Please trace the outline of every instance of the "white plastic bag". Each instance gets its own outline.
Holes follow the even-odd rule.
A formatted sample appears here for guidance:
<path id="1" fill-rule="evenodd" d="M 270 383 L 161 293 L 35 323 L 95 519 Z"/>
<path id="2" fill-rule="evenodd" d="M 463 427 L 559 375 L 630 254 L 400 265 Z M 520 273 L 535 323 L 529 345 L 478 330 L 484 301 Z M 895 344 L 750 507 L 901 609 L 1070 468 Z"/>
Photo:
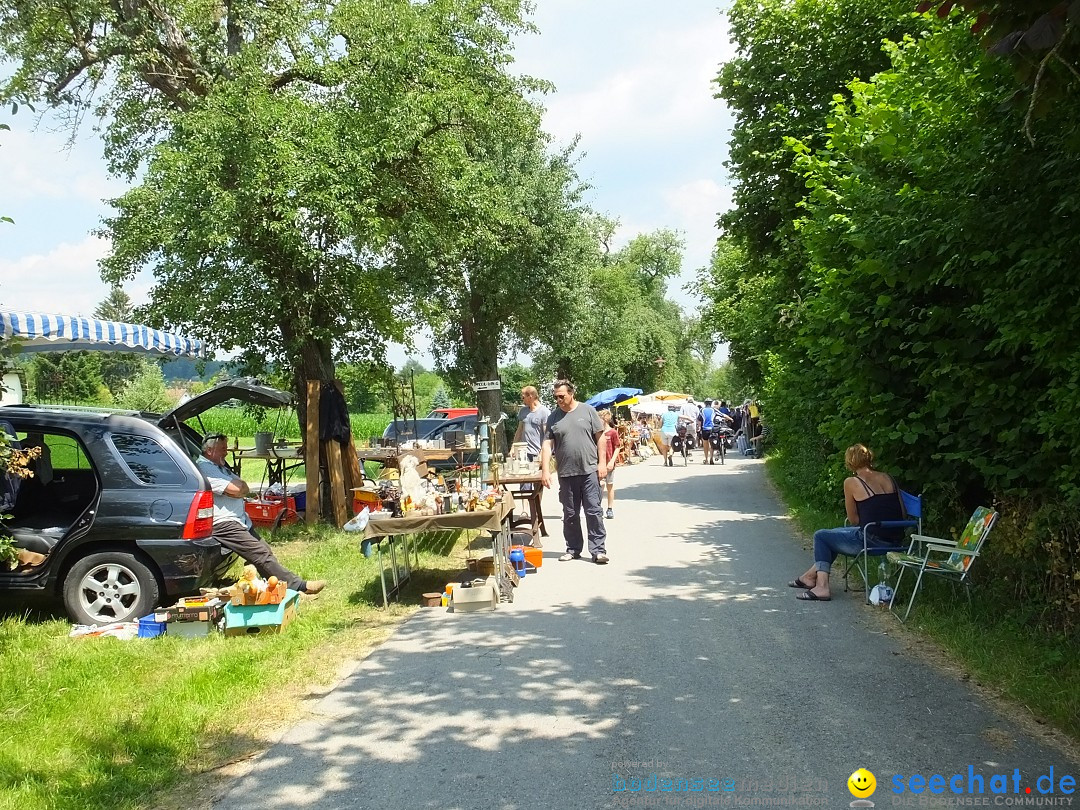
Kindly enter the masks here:
<path id="1" fill-rule="evenodd" d="M 884 606 L 889 604 L 893 597 L 893 591 L 892 587 L 884 583 L 880 583 L 874 586 L 870 593 L 869 600 L 871 604 Z"/>
<path id="2" fill-rule="evenodd" d="M 343 530 L 353 532 L 361 532 L 365 530 L 370 518 L 370 511 L 368 506 L 366 506 L 351 519 L 343 525 Z"/>

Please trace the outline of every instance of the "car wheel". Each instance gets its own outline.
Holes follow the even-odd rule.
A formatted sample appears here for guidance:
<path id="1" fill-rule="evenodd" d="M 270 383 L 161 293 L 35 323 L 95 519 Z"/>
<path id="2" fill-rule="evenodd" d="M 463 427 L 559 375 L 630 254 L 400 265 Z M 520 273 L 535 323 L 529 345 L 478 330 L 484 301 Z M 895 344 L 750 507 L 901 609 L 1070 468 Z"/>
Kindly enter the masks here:
<path id="1" fill-rule="evenodd" d="M 117 551 L 104 551 L 90 554 L 76 561 L 68 571 L 62 585 L 63 600 L 67 613 L 78 624 L 104 624 L 133 621 L 149 613 L 158 602 L 159 586 L 154 572 L 134 554 Z"/>

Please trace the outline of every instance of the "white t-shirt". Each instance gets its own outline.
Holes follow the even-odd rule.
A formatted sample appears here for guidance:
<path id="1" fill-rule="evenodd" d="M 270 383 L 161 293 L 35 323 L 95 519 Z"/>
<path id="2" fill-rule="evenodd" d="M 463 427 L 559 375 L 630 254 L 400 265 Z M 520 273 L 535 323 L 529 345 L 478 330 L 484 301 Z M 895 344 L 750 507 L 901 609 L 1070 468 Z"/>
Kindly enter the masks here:
<path id="1" fill-rule="evenodd" d="M 230 483 L 237 482 L 241 480 L 225 467 L 216 464 L 205 456 L 200 456 L 197 460 L 197 465 L 206 478 L 214 495 L 214 512 L 213 519 L 214 523 L 229 522 L 237 522 L 250 529 L 252 524 L 246 512 L 244 499 L 230 496 L 224 494 L 225 489 Z"/>
<path id="2" fill-rule="evenodd" d="M 687 401 L 682 407 L 680 412 L 682 416 L 689 418 L 691 421 L 688 425 L 688 431 L 692 433 L 696 433 L 696 424 L 700 411 L 697 405 L 689 401 Z"/>

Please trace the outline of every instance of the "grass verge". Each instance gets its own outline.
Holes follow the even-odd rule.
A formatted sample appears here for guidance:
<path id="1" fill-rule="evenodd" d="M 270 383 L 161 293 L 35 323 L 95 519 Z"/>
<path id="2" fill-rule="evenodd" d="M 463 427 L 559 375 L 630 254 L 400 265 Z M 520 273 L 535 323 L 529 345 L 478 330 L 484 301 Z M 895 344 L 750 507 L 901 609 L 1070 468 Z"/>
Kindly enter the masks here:
<path id="1" fill-rule="evenodd" d="M 1027 709 L 1037 721 L 1047 723 L 1063 733 L 1075 744 L 1080 744 L 1080 646 L 1067 638 L 1034 629 L 1028 622 L 1001 611 L 1001 605 L 979 588 L 976 580 L 971 605 L 960 590 L 944 582 L 932 581 L 924 584 L 905 628 L 911 632 L 923 634 L 937 642 L 960 668 L 997 693 Z M 835 512 L 823 510 L 809 503 L 792 480 L 786 477 L 778 459 L 770 457 L 765 464 L 770 480 L 785 503 L 802 537 L 808 538 L 819 528 L 843 525 L 842 503 Z M 837 568 L 846 558 L 840 558 L 834 566 L 834 576 L 838 573 Z M 855 583 L 860 578 L 853 570 Z"/>
<path id="2" fill-rule="evenodd" d="M 376 558 L 363 558 L 356 536 L 323 528 L 290 527 L 275 540 L 275 550 L 282 562 L 308 578 L 326 578 L 330 584 L 318 598 L 303 598 L 296 621 L 280 636 L 192 639 L 167 636 L 153 640 L 68 639 L 68 621 L 31 615 L 5 617 L 0 627 L 0 808 L 108 809 L 114 810 L 187 805 L 169 801 L 170 790 L 190 794 L 189 786 L 199 775 L 264 748 L 270 733 L 299 716 L 301 698 L 313 688 L 335 682 L 344 662 L 363 657 L 416 609 L 420 592 L 439 590 L 464 568 L 467 536 L 441 534 L 418 537 L 419 566 L 399 603 L 383 610 Z"/>

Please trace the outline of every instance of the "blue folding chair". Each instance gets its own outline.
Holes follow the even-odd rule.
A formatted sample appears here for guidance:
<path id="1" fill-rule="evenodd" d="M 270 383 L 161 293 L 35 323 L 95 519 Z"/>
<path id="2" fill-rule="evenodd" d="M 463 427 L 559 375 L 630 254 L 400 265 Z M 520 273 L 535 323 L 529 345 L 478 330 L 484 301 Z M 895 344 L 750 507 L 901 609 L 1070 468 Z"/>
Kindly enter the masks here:
<path id="1" fill-rule="evenodd" d="M 849 590 L 848 576 L 853 567 L 858 566 L 861 574 L 867 603 L 869 603 L 870 592 L 868 568 L 868 556 L 883 556 L 891 552 L 910 552 L 909 544 L 886 546 L 867 546 L 867 536 L 877 529 L 902 528 L 913 528 L 918 535 L 922 535 L 922 495 L 913 495 L 900 489 L 899 494 L 908 518 L 901 520 L 890 520 L 866 524 L 862 531 L 863 549 L 851 560 L 844 573 L 845 591 Z"/>

